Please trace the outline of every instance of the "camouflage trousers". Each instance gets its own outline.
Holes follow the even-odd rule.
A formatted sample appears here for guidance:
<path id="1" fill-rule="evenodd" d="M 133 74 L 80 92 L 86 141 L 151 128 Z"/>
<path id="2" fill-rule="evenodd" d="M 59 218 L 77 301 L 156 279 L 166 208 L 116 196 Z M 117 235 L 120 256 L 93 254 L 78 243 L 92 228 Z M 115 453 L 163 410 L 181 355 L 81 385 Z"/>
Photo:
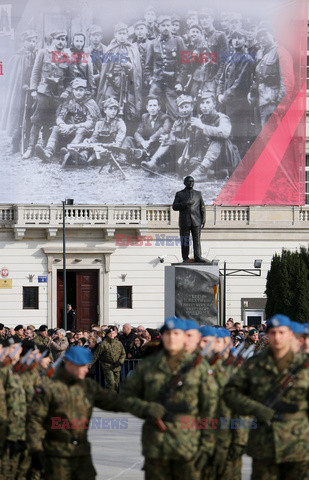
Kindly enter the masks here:
<path id="1" fill-rule="evenodd" d="M 261 460 L 253 459 L 253 464 L 251 480 L 309 480 L 309 462 L 289 462 L 277 464 L 275 463 L 275 459 L 271 460 L 267 459 L 267 461 Z"/>
<path id="2" fill-rule="evenodd" d="M 52 457 L 48 456 L 46 460 L 45 476 L 45 480 L 95 480 L 96 476 L 96 471 L 93 465 L 92 460 L 90 454 L 89 456 L 73 457 L 66 458 L 62 457 Z"/>
<path id="3" fill-rule="evenodd" d="M 0 479 L 9 480 L 15 480 L 20 462 L 20 458 L 21 454 L 19 453 L 13 454 L 15 455 L 10 456 L 10 452 L 9 449 L 6 449 L 2 457 L 1 464 Z"/>
<path id="4" fill-rule="evenodd" d="M 217 470 L 213 467 L 211 465 L 207 466 L 202 476 L 202 480 L 241 480 L 241 473 L 242 461 L 241 457 L 233 460 L 229 459 L 227 461 L 223 472 L 219 474 Z"/>
<path id="5" fill-rule="evenodd" d="M 200 472 L 196 471 L 195 465 L 193 461 L 188 462 L 183 459 L 171 460 L 165 460 L 157 458 L 145 458 L 144 471 L 145 469 L 145 480 L 157 480 L 161 479 L 168 480 L 200 480 Z"/>
<path id="6" fill-rule="evenodd" d="M 105 367 L 104 369 L 102 366 L 102 371 L 103 373 L 106 386 L 106 389 L 111 390 L 117 391 L 119 383 L 120 377 L 120 370 L 116 371 Z"/>

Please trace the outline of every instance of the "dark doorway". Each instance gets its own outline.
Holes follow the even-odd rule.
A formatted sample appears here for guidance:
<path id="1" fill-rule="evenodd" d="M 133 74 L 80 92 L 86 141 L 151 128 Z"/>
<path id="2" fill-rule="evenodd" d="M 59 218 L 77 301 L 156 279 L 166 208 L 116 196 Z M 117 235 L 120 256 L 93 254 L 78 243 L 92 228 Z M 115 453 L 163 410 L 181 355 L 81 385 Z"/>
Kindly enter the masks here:
<path id="1" fill-rule="evenodd" d="M 71 304 L 72 308 L 76 310 L 77 324 L 77 330 L 89 330 L 92 323 L 98 324 L 98 270 L 79 270 L 77 271 L 67 270 L 67 303 Z M 63 271 L 58 271 L 57 276 L 57 325 L 59 328 L 63 326 Z"/>

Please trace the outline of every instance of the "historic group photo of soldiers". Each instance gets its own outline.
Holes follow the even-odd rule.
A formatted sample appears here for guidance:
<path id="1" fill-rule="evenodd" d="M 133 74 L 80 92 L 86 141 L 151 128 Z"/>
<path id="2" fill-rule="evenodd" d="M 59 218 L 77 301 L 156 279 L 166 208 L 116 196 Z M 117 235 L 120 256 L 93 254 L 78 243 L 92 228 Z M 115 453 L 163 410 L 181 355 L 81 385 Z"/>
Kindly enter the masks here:
<path id="1" fill-rule="evenodd" d="M 265 11 L 261 10 L 259 15 L 232 4 L 220 9 L 208 2 L 195 3 L 181 2 L 177 12 L 162 1 L 149 5 L 130 2 L 130 8 L 116 10 L 115 5 L 109 5 L 110 17 L 99 11 L 99 2 L 90 2 L 75 9 L 71 2 L 65 2 L 66 9 L 58 2 L 51 6 L 29 1 L 13 37 L 1 37 L 1 46 L 9 45 L 11 53 L 5 61 L 1 89 L 4 93 L 1 112 L 1 160 L 4 179 L 1 189 L 4 198 L 10 193 L 13 170 L 25 186 L 21 191 L 13 188 L 16 199 L 37 200 L 28 185 L 37 174 L 35 183 L 41 185 L 39 197 L 54 201 L 53 191 L 58 181 L 77 194 L 84 188 L 90 190 L 97 202 L 105 188 L 110 202 L 119 202 L 121 191 L 128 190 L 128 204 L 136 197 L 140 203 L 163 202 L 177 181 L 187 175 L 193 176 L 208 203 L 212 202 L 233 173 L 267 122 L 279 123 L 289 104 L 294 86 L 293 59 L 288 50 L 276 42 L 273 27 Z"/>

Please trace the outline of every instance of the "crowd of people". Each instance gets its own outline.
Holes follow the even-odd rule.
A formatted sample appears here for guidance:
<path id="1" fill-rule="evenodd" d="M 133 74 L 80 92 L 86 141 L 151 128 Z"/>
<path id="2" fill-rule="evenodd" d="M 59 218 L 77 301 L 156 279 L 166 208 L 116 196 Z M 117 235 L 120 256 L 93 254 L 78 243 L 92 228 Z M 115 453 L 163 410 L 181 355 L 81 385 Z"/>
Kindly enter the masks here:
<path id="1" fill-rule="evenodd" d="M 69 33 L 59 28 L 43 40 L 44 48 L 37 50 L 38 36 L 34 30 L 22 33 L 23 47 L 13 57 L 9 66 L 7 99 L 2 116 L 2 127 L 12 139 L 12 153 L 19 151 L 22 145 L 24 159 L 36 155 L 48 162 L 55 158 L 63 160 L 63 164 L 76 163 L 84 165 L 111 162 L 115 155 L 121 163 L 159 171 L 166 170 L 193 175 L 196 181 L 203 181 L 209 178 L 230 175 L 279 104 L 277 119 L 285 112 L 294 88 L 293 60 L 288 51 L 276 43 L 271 26 L 260 18 L 223 10 L 219 16 L 210 8 L 205 8 L 200 12 L 189 10 L 185 16 L 159 14 L 153 7 L 148 7 L 141 18 L 130 26 L 122 22 L 115 24 L 113 38 L 106 38 L 103 26 L 90 24 L 86 32 Z"/>
<path id="2" fill-rule="evenodd" d="M 6 479 L 95 478 L 87 437 L 87 431 L 93 405 L 106 410 L 127 411 L 146 420 L 143 438 L 146 478 L 187 479 L 226 479 L 237 480 L 241 478 L 241 458 L 247 447 L 254 459 L 253 468 L 257 479 L 273 478 L 277 480 L 295 478 L 295 471 L 302 473 L 299 478 L 307 479 L 308 469 L 307 449 L 309 384 L 308 368 L 309 340 L 309 324 L 300 324 L 278 314 L 266 323 L 255 327 L 242 326 L 229 317 L 225 328 L 218 326 L 199 326 L 194 320 L 182 320 L 176 317 L 168 318 L 160 330 L 145 328 L 141 325 L 134 329 L 128 322 L 119 333 L 117 327 L 92 325 L 90 331 L 71 331 L 48 329 L 47 325 L 9 328 L 0 323 L 0 477 Z M 267 472 L 258 457 L 265 454 L 267 468 L 283 467 L 280 463 L 288 462 L 289 470 L 294 476 L 265 476 Z M 121 366 L 133 359 L 140 360 L 139 365 L 130 372 L 120 385 L 120 394 L 117 393 Z M 94 381 L 96 360 L 100 361 L 106 389 Z M 271 441 L 275 443 L 278 457 L 266 448 Z M 298 441 L 305 449 L 300 452 L 293 436 L 294 429 Z M 278 437 L 272 438 L 272 429 L 278 433 Z M 77 466 L 80 476 L 75 476 Z M 235 420 L 236 412 L 241 417 Z"/>

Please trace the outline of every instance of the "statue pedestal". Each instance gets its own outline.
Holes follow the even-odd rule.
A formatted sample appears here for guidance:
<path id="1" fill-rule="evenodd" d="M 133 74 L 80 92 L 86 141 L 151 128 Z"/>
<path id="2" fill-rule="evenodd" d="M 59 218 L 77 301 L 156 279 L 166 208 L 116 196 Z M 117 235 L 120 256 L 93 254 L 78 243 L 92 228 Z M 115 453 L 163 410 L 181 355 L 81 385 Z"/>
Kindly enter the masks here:
<path id="1" fill-rule="evenodd" d="M 218 318 L 218 307 L 219 303 L 218 299 L 219 289 L 219 267 L 214 265 L 210 265 L 195 263 L 190 264 L 175 264 L 165 267 L 165 318 L 175 315 L 183 319 L 192 319 L 196 321 L 201 325 L 214 325 L 219 323 Z"/>

